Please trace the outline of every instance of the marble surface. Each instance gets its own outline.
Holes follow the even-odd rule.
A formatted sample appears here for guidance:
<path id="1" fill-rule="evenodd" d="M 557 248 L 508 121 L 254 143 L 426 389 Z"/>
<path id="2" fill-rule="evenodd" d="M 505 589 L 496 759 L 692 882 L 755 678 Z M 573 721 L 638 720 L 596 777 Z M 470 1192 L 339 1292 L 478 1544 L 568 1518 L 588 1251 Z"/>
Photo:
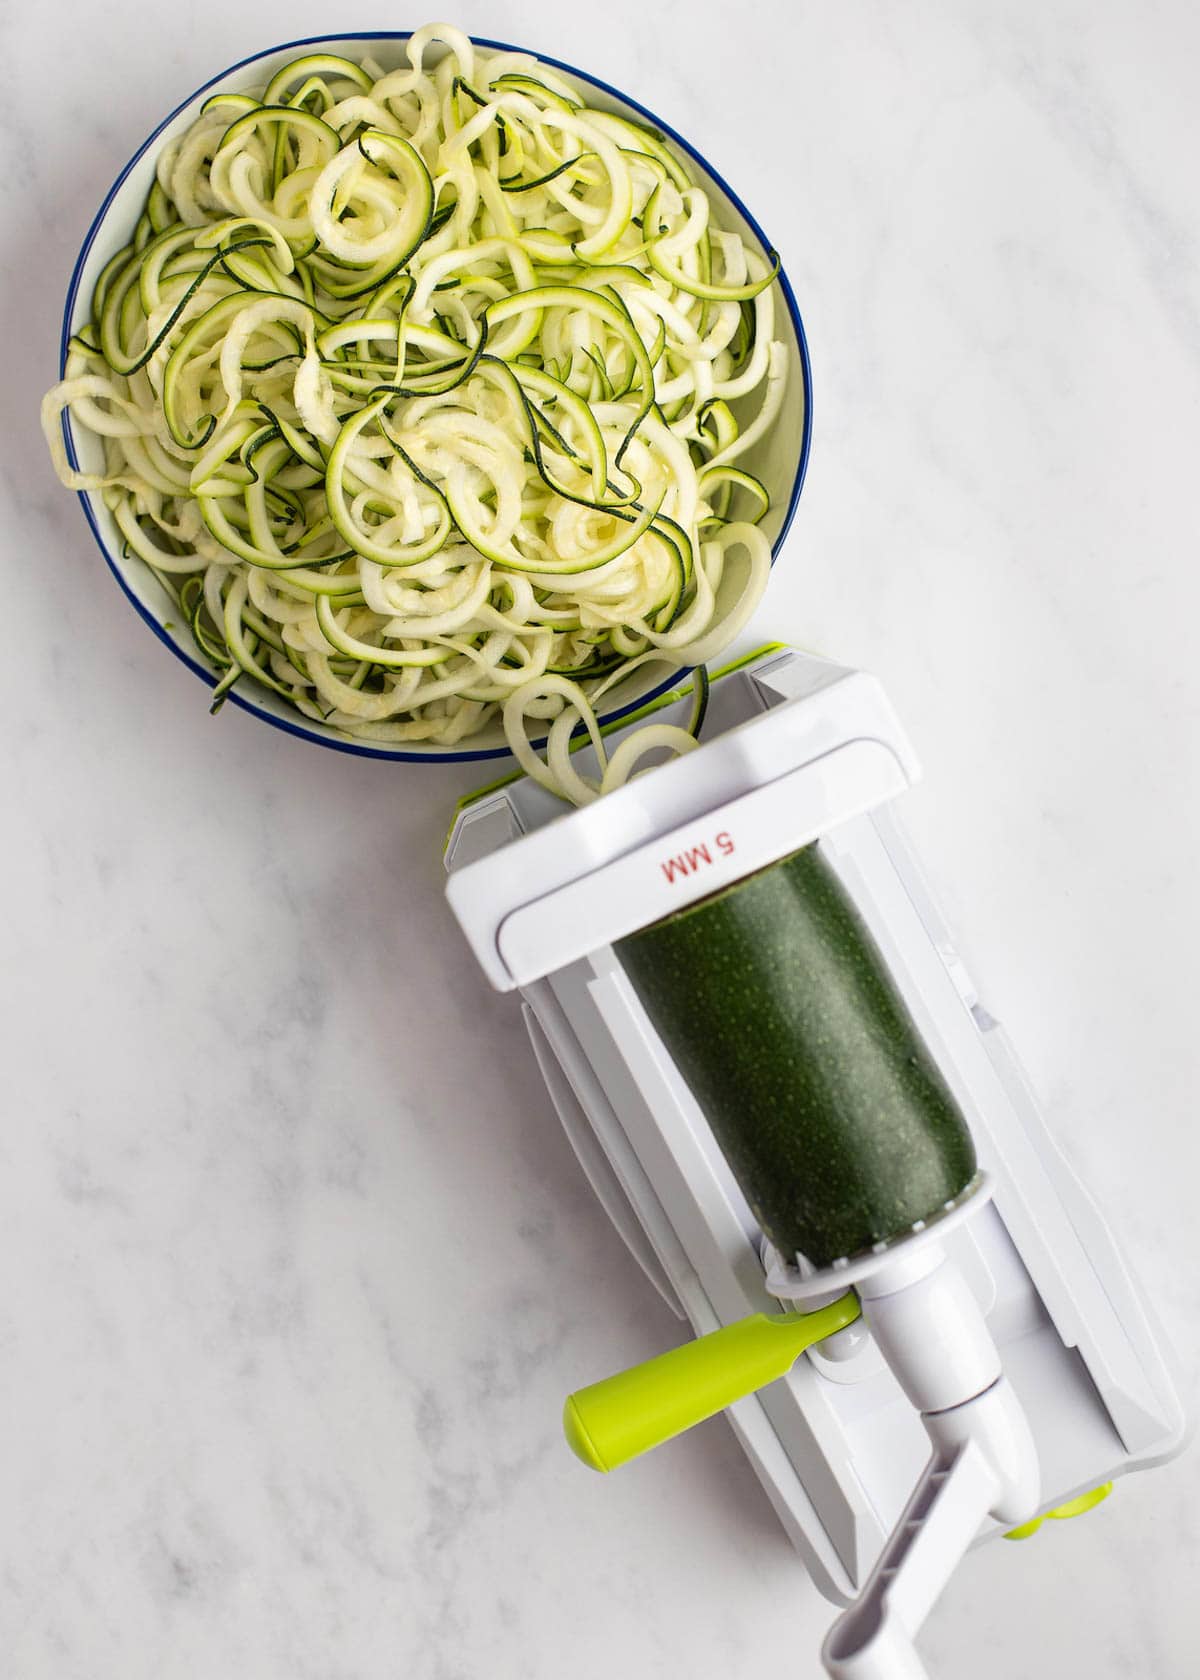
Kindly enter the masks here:
<path id="1" fill-rule="evenodd" d="M 0 1275 L 0 1649 L 11 1680 L 438 1680 L 813 1676 L 830 1611 L 798 1565 L 721 1421 L 610 1482 L 587 1476 L 559 1445 L 559 1399 L 576 1382 L 655 1351 L 678 1334 L 584 1188 L 523 1044 L 514 1001 L 487 992 L 441 901 L 438 849 L 448 810 L 472 771 L 374 766 L 290 740 L 232 710 L 210 722 L 198 684 L 153 641 L 103 573 L 74 501 L 54 483 L 36 429 L 36 400 L 55 374 L 59 306 L 79 239 L 113 174 L 169 104 L 242 53 L 305 33 L 424 20 L 366 6 L 350 17 L 308 0 L 213 1 L 163 14 L 120 0 L 87 13 L 51 1 L 5 13 L 3 272 L 5 291 L 5 658 Z M 1007 1021 L 1067 1151 L 1112 1215 L 1189 1358 L 1200 1330 L 1196 1237 L 1200 799 L 1196 459 L 1200 390 L 1198 13 L 1184 2 L 1004 4 L 607 4 L 602 8 L 460 1 L 456 22 L 580 62 L 628 89 L 692 137 L 767 218 L 794 280 L 813 349 L 816 432 L 808 485 L 759 627 L 878 671 L 923 751 L 927 779 L 905 812 L 994 1012 Z M 973 1554 L 933 1617 L 923 1645 L 937 1674 L 1020 1680 L 1060 1674 L 1181 1680 L 1200 1671 L 1200 1490 L 1195 1453 L 1129 1482 L 1093 1517 Z"/>

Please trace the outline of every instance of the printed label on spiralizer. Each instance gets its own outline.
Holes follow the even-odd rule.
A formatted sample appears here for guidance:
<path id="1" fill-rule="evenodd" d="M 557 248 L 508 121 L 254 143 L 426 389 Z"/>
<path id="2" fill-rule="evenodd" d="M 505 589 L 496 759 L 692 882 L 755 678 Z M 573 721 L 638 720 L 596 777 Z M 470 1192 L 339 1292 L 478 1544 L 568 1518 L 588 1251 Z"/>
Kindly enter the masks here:
<path id="1" fill-rule="evenodd" d="M 674 883 L 695 874 L 705 866 L 710 866 L 734 853 L 736 846 L 732 836 L 726 831 L 720 831 L 709 841 L 703 841 L 695 846 L 683 849 L 680 853 L 660 861 L 660 868 L 668 883 Z"/>

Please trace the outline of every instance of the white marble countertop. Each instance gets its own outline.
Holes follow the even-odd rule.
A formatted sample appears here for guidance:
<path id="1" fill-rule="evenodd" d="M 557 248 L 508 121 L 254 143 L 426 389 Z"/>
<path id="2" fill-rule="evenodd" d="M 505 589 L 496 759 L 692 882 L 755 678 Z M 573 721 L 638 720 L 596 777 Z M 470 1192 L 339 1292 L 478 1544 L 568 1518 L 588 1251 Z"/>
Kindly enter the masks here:
<path id="1" fill-rule="evenodd" d="M 722 1421 L 610 1481 L 587 1476 L 558 1438 L 561 1395 L 678 1337 L 581 1180 L 522 1041 L 514 1000 L 488 993 L 441 901 L 439 839 L 472 770 L 376 766 L 290 740 L 232 709 L 210 722 L 199 685 L 152 640 L 105 575 L 74 500 L 55 485 L 36 428 L 36 400 L 55 374 L 60 304 L 78 242 L 111 177 L 169 104 L 242 53 L 309 32 L 424 20 L 277 0 L 155 11 L 121 0 L 86 13 L 49 0 L 9 15 L 4 131 L 5 513 L 4 1125 L 0 1135 L 0 1664 L 11 1680 L 558 1680 L 811 1677 L 830 1610 L 811 1587 Z M 608 4 L 600 8 L 460 1 L 455 21 L 580 63 L 628 89 L 695 140 L 767 220 L 792 275 L 813 349 L 816 432 L 807 489 L 758 627 L 880 673 L 922 751 L 927 776 L 905 813 L 996 1013 L 1008 1024 L 1068 1153 L 1101 1199 L 1187 1350 L 1200 1329 L 1196 1257 L 1200 796 L 1196 453 L 1200 396 L 1199 15 L 1184 1 L 1008 5 Z M 1129 1482 L 1094 1516 L 969 1558 L 923 1641 L 935 1673 L 984 1680 L 1193 1676 L 1200 1671 L 1200 1490 L 1195 1453 Z"/>

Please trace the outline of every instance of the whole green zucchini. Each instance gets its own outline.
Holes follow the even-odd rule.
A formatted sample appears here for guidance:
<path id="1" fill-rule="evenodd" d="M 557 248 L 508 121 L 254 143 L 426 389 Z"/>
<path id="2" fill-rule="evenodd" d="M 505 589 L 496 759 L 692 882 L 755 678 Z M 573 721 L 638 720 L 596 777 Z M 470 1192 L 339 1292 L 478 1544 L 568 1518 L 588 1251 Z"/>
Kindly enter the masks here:
<path id="1" fill-rule="evenodd" d="M 977 1171 L 973 1143 L 961 1111 L 924 1042 L 859 912 L 823 852 L 815 844 L 620 941 L 616 951 L 661 1038 L 694 1094 L 766 1235 L 786 1257 L 799 1252 L 819 1267 L 896 1237 L 961 1193 Z"/>

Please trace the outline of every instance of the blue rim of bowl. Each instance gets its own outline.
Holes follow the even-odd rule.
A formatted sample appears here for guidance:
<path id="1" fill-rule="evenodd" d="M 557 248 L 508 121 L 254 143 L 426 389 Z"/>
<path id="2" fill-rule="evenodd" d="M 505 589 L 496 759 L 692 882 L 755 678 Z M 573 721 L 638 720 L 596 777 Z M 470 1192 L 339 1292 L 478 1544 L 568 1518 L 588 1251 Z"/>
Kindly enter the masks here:
<path id="1" fill-rule="evenodd" d="M 64 377 L 72 327 L 84 266 L 113 200 L 131 172 L 164 131 L 186 109 L 217 83 L 265 58 L 334 41 L 407 41 L 412 31 L 350 31 L 342 34 L 307 37 L 263 49 L 218 72 L 173 108 L 129 159 L 105 196 L 87 232 L 71 276 L 64 311 L 60 347 L 60 377 Z M 542 62 L 596 88 L 642 116 L 705 171 L 740 213 L 766 253 L 775 249 L 739 195 L 684 137 L 642 103 L 597 77 L 533 49 L 480 38 L 473 43 L 485 51 L 530 53 Z M 367 758 L 409 762 L 453 763 L 511 757 L 507 746 L 439 752 L 384 748 L 322 734 L 262 708 L 251 699 L 230 689 L 227 700 L 283 732 L 335 750 Z M 804 481 L 810 450 L 812 423 L 812 390 L 810 358 L 801 316 L 788 276 L 782 265 L 777 276 L 797 341 L 802 373 L 804 402 L 800 456 L 786 511 L 771 552 L 773 565 L 790 529 Z M 165 646 L 211 689 L 217 684 L 215 675 L 178 644 L 130 587 L 102 535 L 88 492 L 77 492 L 89 526 L 112 575 L 136 612 Z M 653 689 L 604 716 L 605 723 L 615 721 L 655 700 L 687 674 L 676 667 Z M 69 414 L 64 412 L 63 425 L 68 460 L 79 470 Z"/>

